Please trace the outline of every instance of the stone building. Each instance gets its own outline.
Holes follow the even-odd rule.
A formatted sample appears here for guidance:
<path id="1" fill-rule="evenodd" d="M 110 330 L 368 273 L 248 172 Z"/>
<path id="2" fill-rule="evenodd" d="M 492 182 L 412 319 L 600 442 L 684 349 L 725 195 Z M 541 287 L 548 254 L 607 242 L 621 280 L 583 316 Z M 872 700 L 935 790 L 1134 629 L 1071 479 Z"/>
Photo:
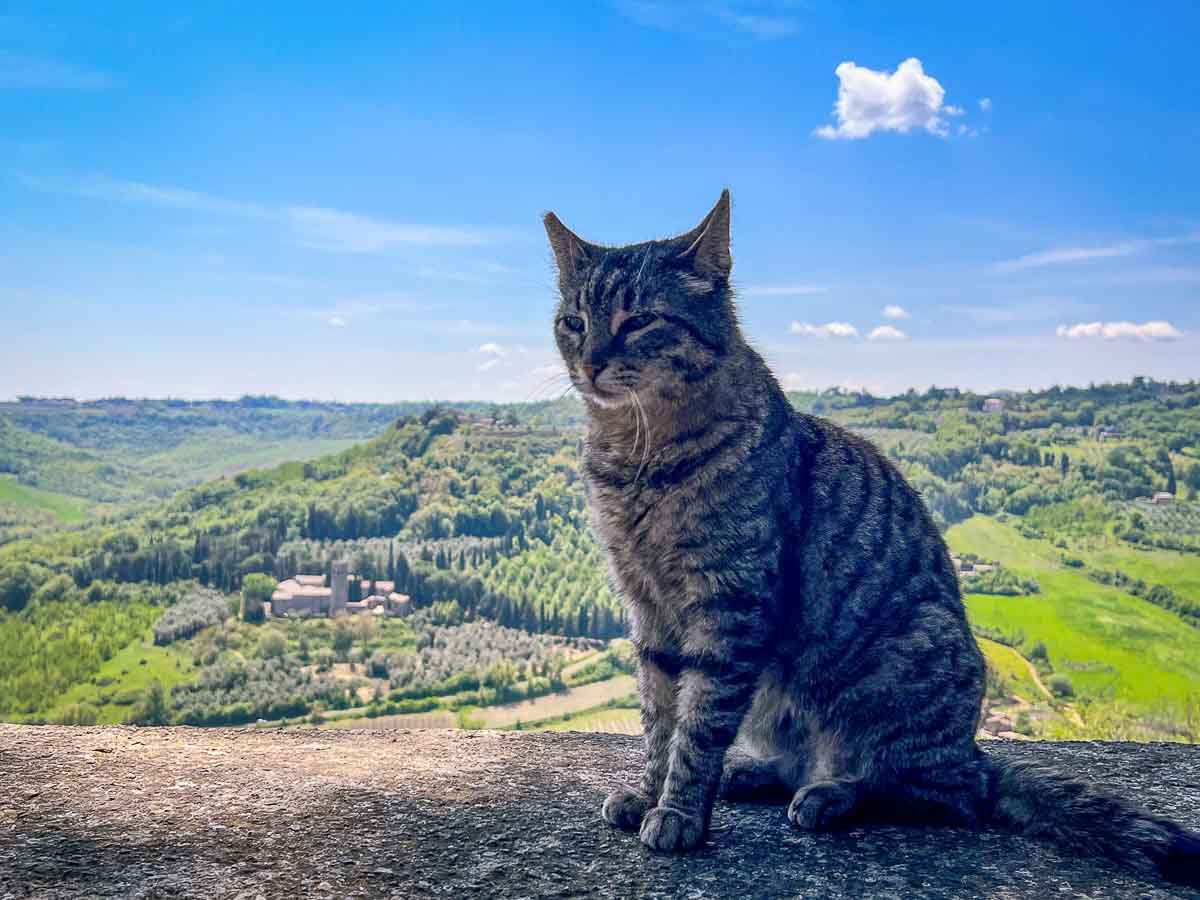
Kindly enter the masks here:
<path id="1" fill-rule="evenodd" d="M 348 561 L 336 559 L 331 565 L 330 584 L 326 588 L 324 575 L 299 574 L 279 582 L 271 598 L 269 614 L 276 616 L 296 615 L 333 617 L 345 613 L 371 612 L 381 615 L 404 616 L 411 611 L 412 605 L 409 596 L 395 592 L 395 582 L 357 578 L 359 600 L 349 600 L 350 573 Z"/>

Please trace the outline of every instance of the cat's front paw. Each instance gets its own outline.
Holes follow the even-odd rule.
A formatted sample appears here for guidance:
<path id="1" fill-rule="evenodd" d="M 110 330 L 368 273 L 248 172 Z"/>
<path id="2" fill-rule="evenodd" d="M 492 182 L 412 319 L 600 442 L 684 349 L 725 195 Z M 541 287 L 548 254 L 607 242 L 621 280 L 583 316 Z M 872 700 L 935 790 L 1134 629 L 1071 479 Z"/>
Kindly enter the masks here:
<path id="1" fill-rule="evenodd" d="M 636 830 L 641 824 L 646 813 L 654 807 L 654 801 L 639 793 L 627 788 L 620 788 L 611 793 L 606 799 L 602 808 L 603 819 L 611 825 L 626 830 Z"/>
<path id="2" fill-rule="evenodd" d="M 705 824 L 700 818 L 669 807 L 657 806 L 647 812 L 641 824 L 640 837 L 643 844 L 654 850 L 666 852 L 675 852 L 688 850 L 697 846 L 703 841 L 706 829 Z"/>

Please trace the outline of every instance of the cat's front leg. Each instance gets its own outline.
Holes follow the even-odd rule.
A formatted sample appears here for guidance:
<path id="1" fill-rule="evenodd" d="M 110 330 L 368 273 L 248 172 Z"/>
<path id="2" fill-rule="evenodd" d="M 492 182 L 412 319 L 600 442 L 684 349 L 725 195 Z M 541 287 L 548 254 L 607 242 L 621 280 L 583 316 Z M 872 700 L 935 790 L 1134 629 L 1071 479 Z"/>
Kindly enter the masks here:
<path id="1" fill-rule="evenodd" d="M 675 714 L 676 688 L 675 679 L 654 660 L 653 654 L 641 654 L 638 670 L 638 682 L 646 755 L 646 767 L 637 787 L 622 787 L 612 792 L 605 800 L 602 811 L 603 816 L 610 825 L 634 831 L 640 827 L 646 813 L 654 807 L 663 787 L 668 772 L 670 742 L 675 729 L 676 719 Z"/>
<path id="2" fill-rule="evenodd" d="M 721 781 L 724 758 L 750 705 L 761 669 L 752 659 L 686 667 L 680 675 L 676 708 L 677 724 L 670 745 L 670 761 L 666 780 L 657 805 L 646 814 L 640 829 L 641 841 L 654 850 L 675 851 L 691 849 L 702 842 L 707 831 L 714 801 Z"/>

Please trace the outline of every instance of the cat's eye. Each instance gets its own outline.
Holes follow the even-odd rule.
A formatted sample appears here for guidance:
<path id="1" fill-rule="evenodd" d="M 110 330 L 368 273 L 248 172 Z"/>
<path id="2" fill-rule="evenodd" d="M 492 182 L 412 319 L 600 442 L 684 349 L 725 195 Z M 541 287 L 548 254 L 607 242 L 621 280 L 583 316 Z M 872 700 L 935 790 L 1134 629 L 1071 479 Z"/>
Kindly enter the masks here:
<path id="1" fill-rule="evenodd" d="M 630 332 L 642 329 L 653 323 L 658 318 L 655 314 L 645 313 L 632 316 L 624 320 L 621 325 L 621 331 Z"/>
<path id="2" fill-rule="evenodd" d="M 584 333 L 586 325 L 582 318 L 575 316 L 565 316 L 560 319 L 563 326 L 569 330 L 576 333 Z"/>

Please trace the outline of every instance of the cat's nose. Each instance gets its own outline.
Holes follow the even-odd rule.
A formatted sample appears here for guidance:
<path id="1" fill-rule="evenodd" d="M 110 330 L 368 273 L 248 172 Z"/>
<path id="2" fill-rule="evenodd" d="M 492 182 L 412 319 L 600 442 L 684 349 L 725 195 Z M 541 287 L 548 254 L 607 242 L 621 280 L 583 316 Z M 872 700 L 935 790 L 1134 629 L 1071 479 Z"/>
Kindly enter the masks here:
<path id="1" fill-rule="evenodd" d="M 598 367 L 591 365 L 582 365 L 581 370 L 585 377 L 590 381 L 594 381 L 596 376 L 602 367 Z"/>

